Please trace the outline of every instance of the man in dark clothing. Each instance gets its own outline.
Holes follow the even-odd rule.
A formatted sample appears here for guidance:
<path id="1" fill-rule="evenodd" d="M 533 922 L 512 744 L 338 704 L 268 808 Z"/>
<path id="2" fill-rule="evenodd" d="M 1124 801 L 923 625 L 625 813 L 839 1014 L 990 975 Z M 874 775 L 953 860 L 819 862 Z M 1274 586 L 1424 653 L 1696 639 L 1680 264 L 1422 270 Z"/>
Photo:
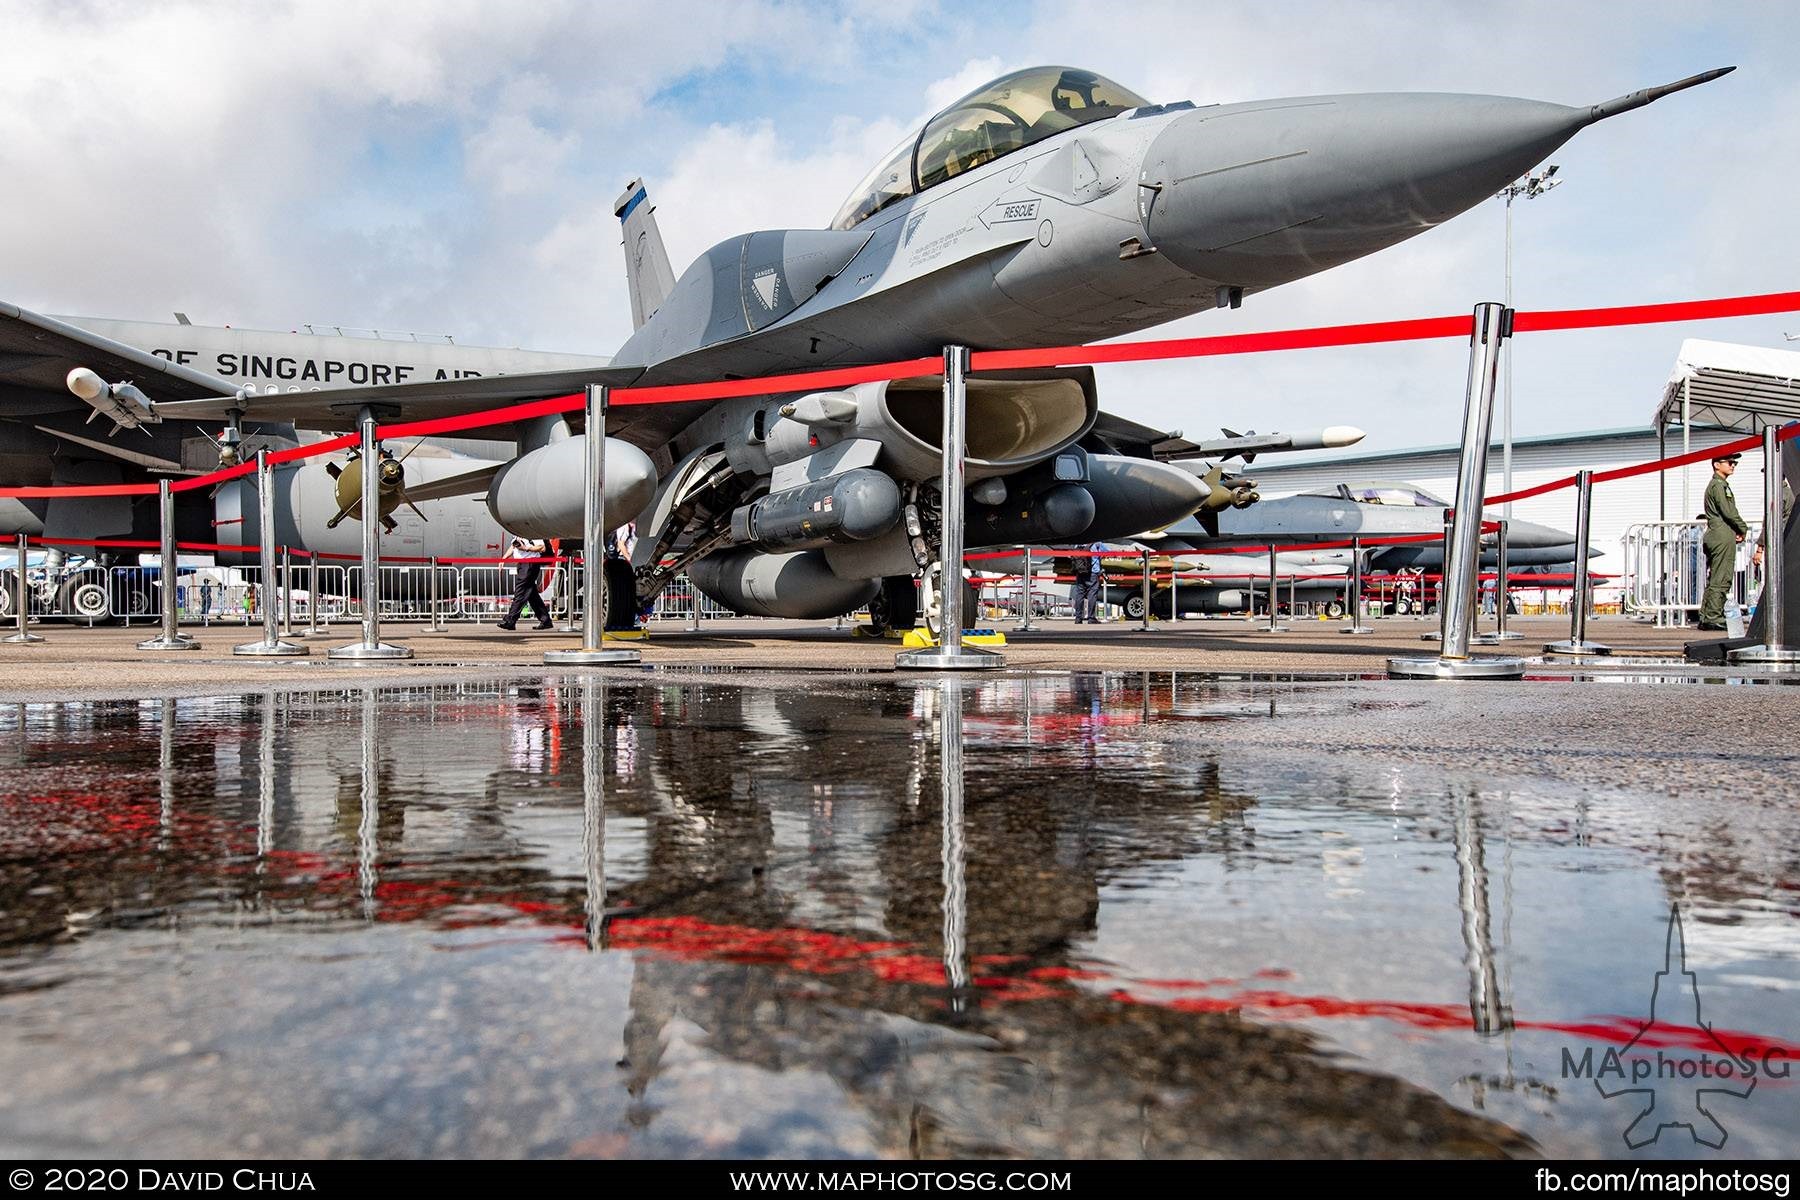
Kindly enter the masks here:
<path id="1" fill-rule="evenodd" d="M 543 564 L 536 561 L 521 561 L 516 568 L 516 580 L 509 609 L 499 628 L 513 630 L 520 615 L 528 603 L 537 619 L 534 629 L 545 630 L 553 627 L 548 610 L 539 593 L 539 581 Z M 509 559 L 533 560 L 544 556 L 548 550 L 543 541 L 513 538 L 505 557 Z"/>
<path id="2" fill-rule="evenodd" d="M 1748 526 L 1739 514 L 1729 482 L 1741 456 L 1734 453 L 1713 459 L 1714 476 L 1705 490 L 1703 516 L 1707 523 L 1703 543 L 1708 570 L 1707 581 L 1699 612 L 1699 628 L 1708 631 L 1725 631 L 1725 600 L 1735 575 L 1736 547 L 1746 537 Z"/>
<path id="3" fill-rule="evenodd" d="M 1105 549 L 1104 543 L 1096 542 L 1089 546 L 1087 555 L 1074 558 L 1074 581 L 1071 593 L 1076 623 L 1100 623 L 1095 615 L 1097 604 L 1103 594 L 1104 586 L 1100 555 Z"/>

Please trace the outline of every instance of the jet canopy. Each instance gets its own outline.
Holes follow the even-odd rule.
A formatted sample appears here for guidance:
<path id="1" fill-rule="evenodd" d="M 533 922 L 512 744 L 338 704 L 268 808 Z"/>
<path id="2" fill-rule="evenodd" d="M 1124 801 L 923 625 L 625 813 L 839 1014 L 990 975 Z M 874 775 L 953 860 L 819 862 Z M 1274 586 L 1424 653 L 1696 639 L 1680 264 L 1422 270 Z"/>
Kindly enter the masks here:
<path id="1" fill-rule="evenodd" d="M 945 109 L 897 147 L 858 185 L 832 222 L 833 229 L 849 229 L 893 203 L 998 158 L 1079 126 L 1112 117 L 1128 110 L 1149 105 L 1149 101 L 1090 71 L 1058 66 L 1042 66 L 1014 72 L 981 87 Z"/>
<path id="2" fill-rule="evenodd" d="M 1446 501 L 1410 483 L 1378 480 L 1353 483 L 1339 483 L 1334 497 L 1358 503 L 1406 507 L 1427 507 L 1438 508 L 1449 507 Z"/>

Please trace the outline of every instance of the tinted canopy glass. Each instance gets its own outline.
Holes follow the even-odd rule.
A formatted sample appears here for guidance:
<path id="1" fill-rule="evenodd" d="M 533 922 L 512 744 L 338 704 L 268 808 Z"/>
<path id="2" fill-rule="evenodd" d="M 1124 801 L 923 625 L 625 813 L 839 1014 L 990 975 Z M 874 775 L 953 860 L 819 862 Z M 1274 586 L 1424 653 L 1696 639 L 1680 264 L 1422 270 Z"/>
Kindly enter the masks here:
<path id="1" fill-rule="evenodd" d="M 1147 100 L 1093 73 L 1073 68 L 1051 66 L 1031 68 L 1004 76 L 969 94 L 932 119 L 919 134 L 899 146 L 859 185 L 833 221 L 833 228 L 847 229 L 898 200 L 1062 132 L 1148 104 Z"/>

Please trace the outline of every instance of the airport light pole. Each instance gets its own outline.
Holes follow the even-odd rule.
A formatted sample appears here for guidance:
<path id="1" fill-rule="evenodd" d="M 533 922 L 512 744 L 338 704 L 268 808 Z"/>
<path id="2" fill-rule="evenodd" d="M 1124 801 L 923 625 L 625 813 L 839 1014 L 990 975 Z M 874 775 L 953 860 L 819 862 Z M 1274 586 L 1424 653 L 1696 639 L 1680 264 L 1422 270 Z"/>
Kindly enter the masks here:
<path id="1" fill-rule="evenodd" d="M 1550 164 L 1540 170 L 1527 175 L 1499 192 L 1495 197 L 1505 202 L 1504 306 L 1510 310 L 1513 305 L 1513 201 L 1519 198 L 1536 199 L 1564 182 L 1554 178 L 1559 169 L 1558 164 Z M 1502 347 L 1504 366 L 1502 412 L 1502 493 L 1512 493 L 1513 405 L 1511 338 Z M 1513 514 L 1510 500 L 1503 505 L 1503 513 L 1509 520 Z"/>

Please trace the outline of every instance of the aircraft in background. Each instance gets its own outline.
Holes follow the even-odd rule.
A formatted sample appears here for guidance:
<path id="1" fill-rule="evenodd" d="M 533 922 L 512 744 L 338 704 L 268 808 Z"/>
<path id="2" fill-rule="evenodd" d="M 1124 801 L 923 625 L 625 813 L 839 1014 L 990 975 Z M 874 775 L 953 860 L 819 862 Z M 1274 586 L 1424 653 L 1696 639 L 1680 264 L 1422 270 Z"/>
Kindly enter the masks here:
<path id="1" fill-rule="evenodd" d="M 161 415 L 294 423 L 307 428 L 350 429 L 364 409 L 417 420 L 576 391 L 589 383 L 620 387 L 698 382 L 935 356 L 949 342 L 978 348 L 1052 346 L 1119 336 L 1242 299 L 1406 240 L 1485 200 L 1587 126 L 1725 73 L 1716 71 L 1583 108 L 1499 97 L 1381 94 L 1218 105 L 1156 104 L 1090 71 L 1042 66 L 1003 76 L 949 106 L 888 155 L 846 201 L 830 228 L 750 232 L 716 245 L 676 278 L 643 188 L 634 181 L 619 201 L 636 330 L 608 365 L 471 379 L 378 382 L 280 395 L 249 395 L 216 378 L 214 398 L 152 398 Z M 639 518 L 634 578 L 609 581 L 616 621 L 685 570 L 703 592 L 739 612 L 802 618 L 837 615 L 874 602 L 900 618 L 937 547 L 940 382 L 932 376 L 827 390 L 612 409 L 607 430 L 633 486 L 661 484 L 643 512 L 609 506 L 614 521 Z M 1158 460 L 1185 449 L 1102 412 L 1088 367 L 983 373 L 968 386 L 969 545 L 1123 536 L 1194 513 L 1214 491 L 1202 476 Z M 541 535 L 579 536 L 582 508 L 580 436 L 566 420 L 517 428 L 518 458 L 463 480 L 507 527 Z"/>

